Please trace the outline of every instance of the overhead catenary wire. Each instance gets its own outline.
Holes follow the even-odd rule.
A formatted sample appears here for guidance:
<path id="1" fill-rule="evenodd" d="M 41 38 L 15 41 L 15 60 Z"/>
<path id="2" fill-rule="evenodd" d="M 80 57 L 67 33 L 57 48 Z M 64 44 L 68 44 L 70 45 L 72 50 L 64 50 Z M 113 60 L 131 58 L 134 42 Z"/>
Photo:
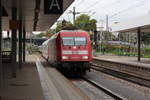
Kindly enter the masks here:
<path id="1" fill-rule="evenodd" d="M 91 0 L 92 2 L 85 6 L 84 7 L 85 1 L 86 0 L 75 0 L 74 6 L 75 5 L 77 5 L 77 9 L 79 9 L 79 6 L 83 6 L 80 8 L 82 9 L 77 11 L 80 11 L 82 13 L 88 13 L 89 17 L 90 16 L 96 17 L 98 14 L 96 13 L 100 10 L 97 10 L 93 12 L 91 11 L 99 7 L 101 9 L 106 8 L 104 9 L 105 11 L 108 10 L 113 6 L 117 4 L 118 6 L 122 5 L 120 4 L 124 2 L 127 0 L 116 0 L 112 2 L 106 4 L 106 3 L 103 5 L 102 3 L 101 5 L 99 4 L 103 2 L 101 1 L 105 1 L 103 0 Z M 130 5 L 132 6 L 127 5 L 125 9 L 118 9 L 117 12 L 112 14 L 109 14 L 108 12 L 109 19 L 111 22 L 114 18 L 115 17 L 122 14 L 123 13 L 128 12 L 126 11 L 130 11 L 138 7 L 145 5 L 149 0 L 138 0 L 135 2 L 131 2 Z M 67 14 L 68 19 L 71 20 L 69 16 L 71 15 Z M 101 19 L 105 20 L 103 15 L 103 19 L 101 16 L 100 20 Z M 97 6 L 99 5 L 100 5 L 101 6 Z M 66 13 L 68 13 L 67 11 Z"/>
<path id="2" fill-rule="evenodd" d="M 89 11 L 87 10 L 92 10 L 93 8 L 96 9 L 98 7 L 100 7 L 95 5 L 99 5 L 97 4 L 102 3 L 102 0 L 98 0 L 97 2 L 93 3 L 89 6 L 82 10 L 82 11 L 86 10 Z M 121 0 L 116 0 L 118 1 L 115 1 L 107 5 L 101 5 L 100 8 L 105 8 L 103 7 L 107 8 L 106 7 L 114 4 L 115 3 L 119 3 L 120 1 Z M 94 8 L 93 6 L 97 6 Z"/>
<path id="3" fill-rule="evenodd" d="M 84 11 L 87 10 L 88 11 L 89 10 L 90 11 L 90 9 L 92 9 L 94 5 L 94 6 L 100 3 L 99 0 L 97 0 L 95 3 L 92 3 L 91 5 L 83 9 L 83 10 L 80 11 Z M 132 6 L 116 13 L 112 15 L 109 18 L 113 17 L 120 14 L 120 13 L 123 13 L 123 12 L 130 10 L 131 8 L 134 8 L 134 6 Z M 110 5 L 113 5 L 114 3 L 120 3 L 120 0 L 114 1 L 113 3 L 111 3 L 102 7 L 101 8 L 107 7 L 106 6 L 110 6 Z M 143 2 L 148 0 L 143 0 L 141 1 L 139 0 L 140 2 L 139 3 Z M 136 6 L 138 7 L 142 5 L 137 6 L 137 4 L 135 5 L 135 8 Z M 97 8 L 97 7 L 96 8 Z M 95 8 L 94 8 L 95 9 Z"/>
<path id="4" fill-rule="evenodd" d="M 98 0 L 94 3 L 93 3 L 87 7 L 82 9 L 81 12 L 82 10 L 82 12 L 86 10 L 87 12 L 88 10 L 86 9 L 88 9 L 94 6 L 99 3 L 101 2 L 98 2 L 102 0 Z"/>
<path id="5" fill-rule="evenodd" d="M 139 3 L 133 6 L 131 6 L 118 12 L 114 14 L 109 17 L 110 19 L 120 14 L 125 12 L 130 11 L 138 7 L 145 5 L 147 2 L 142 5 L 141 6 L 141 2 L 147 1 L 149 0 L 143 0 L 139 2 L 137 2 Z"/>
<path id="6" fill-rule="evenodd" d="M 90 12 L 92 11 L 86 12 L 78 12 L 76 11 L 76 7 L 73 7 L 73 10 L 69 10 L 68 14 L 69 13 L 72 13 L 73 17 L 73 24 L 75 24 L 75 19 L 76 15 L 81 14 L 87 13 L 91 13 L 94 14 L 96 12 Z"/>
<path id="7" fill-rule="evenodd" d="M 95 9 L 93 6 L 95 6 L 101 3 L 102 3 L 103 0 L 97 0 L 96 2 L 91 4 L 91 5 L 87 7 L 80 11 L 82 11 L 87 10 L 85 11 L 91 12 L 91 15 L 88 16 L 94 16 L 95 15 L 97 11 L 92 12 L 93 7 Z M 114 3 L 117 4 L 115 3 L 120 3 L 120 0 L 117 0 L 113 2 L 106 5 L 100 6 L 102 8 L 106 7 L 105 8 L 108 6 L 110 6 L 114 4 Z M 97 8 L 97 7 L 96 6 L 96 8 Z"/>
<path id="8" fill-rule="evenodd" d="M 79 5 L 85 1 L 86 0 L 78 0 L 79 1 L 75 4 L 78 5 Z M 74 0 L 76 1 L 78 1 L 76 0 Z"/>
<path id="9" fill-rule="evenodd" d="M 96 0 L 96 1 L 87 7 L 82 9 L 79 13 L 92 13 L 91 16 L 95 15 L 96 14 L 95 10 L 94 13 L 89 9 L 95 8 L 92 6 L 95 6 L 102 2 L 104 0 Z M 85 0 L 77 0 L 79 1 L 76 0 L 74 4 L 75 5 L 79 5 L 77 6 L 82 5 L 83 5 L 83 4 Z M 114 1 L 114 2 L 109 4 L 105 6 L 102 7 L 105 7 L 111 5 L 113 5 L 115 3 L 120 2 L 120 0 L 116 0 L 118 1 Z M 87 12 L 85 12 L 86 9 Z M 81 3 L 82 3 L 82 4 L 81 5 Z M 68 12 L 67 11 L 67 13 L 68 13 Z"/>
<path id="10" fill-rule="evenodd" d="M 147 0 L 141 0 L 143 1 L 140 0 L 138 3 L 134 4 L 134 7 L 133 5 L 127 8 L 116 13 L 112 15 L 109 15 L 109 21 L 111 21 L 113 17 L 120 15 L 122 13 L 126 13 L 124 12 L 130 11 L 136 8 L 144 5 L 147 4 L 147 1 L 150 2 Z M 144 1 L 145 3 L 141 5 L 141 1 L 143 3 Z"/>

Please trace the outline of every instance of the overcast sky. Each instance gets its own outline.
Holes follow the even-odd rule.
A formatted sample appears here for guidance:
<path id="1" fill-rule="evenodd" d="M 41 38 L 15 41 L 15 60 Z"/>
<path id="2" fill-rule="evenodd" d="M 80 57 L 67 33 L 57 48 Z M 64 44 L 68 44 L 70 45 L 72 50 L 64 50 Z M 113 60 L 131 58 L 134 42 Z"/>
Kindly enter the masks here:
<path id="1" fill-rule="evenodd" d="M 59 19 L 60 20 L 64 19 L 70 21 L 72 21 L 73 18 L 71 13 L 67 13 L 70 12 L 68 11 L 73 9 L 73 7 L 76 7 L 76 11 L 79 12 L 87 14 L 98 21 L 98 26 L 102 25 L 105 26 L 106 19 L 106 15 L 110 16 L 109 17 L 109 23 L 110 25 L 115 22 L 119 22 L 123 21 L 140 16 L 146 15 L 146 14 L 150 13 L 150 0 L 75 0 L 72 4 Z M 77 16 L 79 16 L 78 14 Z"/>

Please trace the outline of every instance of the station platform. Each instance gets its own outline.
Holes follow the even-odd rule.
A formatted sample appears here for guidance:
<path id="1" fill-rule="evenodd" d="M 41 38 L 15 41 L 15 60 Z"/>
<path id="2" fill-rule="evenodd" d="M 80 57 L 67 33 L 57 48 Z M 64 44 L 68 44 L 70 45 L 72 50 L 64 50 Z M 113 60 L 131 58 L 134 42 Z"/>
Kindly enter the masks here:
<path id="1" fill-rule="evenodd" d="M 147 67 L 149 67 L 150 69 L 150 58 L 141 58 L 141 59 L 140 63 L 137 59 L 137 57 L 122 56 L 121 56 L 107 55 L 99 55 L 101 56 L 94 57 L 92 58 L 97 59 L 109 61 L 115 62 L 128 64 L 141 66 L 142 68 L 142 66 Z"/>
<path id="2" fill-rule="evenodd" d="M 0 93 L 1 98 L 0 100 L 44 100 L 44 98 L 41 86 L 40 81 L 37 70 L 35 62 L 33 56 L 27 56 L 27 61 L 24 65 L 23 63 L 23 68 L 19 70 L 17 70 L 17 77 L 15 78 L 11 78 L 11 71 L 9 71 L 11 68 L 11 64 L 4 65 L 4 67 L 7 67 L 7 70 L 5 72 L 6 74 L 4 76 L 4 80 L 2 90 L 1 88 Z"/>
<path id="3" fill-rule="evenodd" d="M 68 80 L 60 73 L 54 68 L 49 66 L 46 66 L 46 64 L 44 64 L 44 60 L 42 61 L 43 60 L 39 57 L 35 55 L 28 55 L 26 59 L 27 59 L 26 63 L 24 65 L 23 63 L 23 68 L 19 70 L 17 70 L 17 78 L 11 78 L 6 75 L 5 75 L 3 87 L 4 88 L 0 89 L 0 100 L 89 100 L 89 98 L 77 88 Z M 11 67 L 11 65 L 8 66 Z M 8 67 L 7 71 L 9 69 Z"/>

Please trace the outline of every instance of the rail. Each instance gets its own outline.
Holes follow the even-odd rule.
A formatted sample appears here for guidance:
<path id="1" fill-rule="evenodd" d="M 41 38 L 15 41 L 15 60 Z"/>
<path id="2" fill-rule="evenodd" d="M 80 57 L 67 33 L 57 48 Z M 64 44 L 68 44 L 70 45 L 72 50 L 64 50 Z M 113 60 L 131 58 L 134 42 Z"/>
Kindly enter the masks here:
<path id="1" fill-rule="evenodd" d="M 107 94 L 108 95 L 112 97 L 116 100 L 127 100 L 127 99 L 123 97 L 118 94 L 117 94 L 112 91 L 97 83 L 91 80 L 84 77 L 81 78 L 90 84 L 101 90 Z"/>
<path id="2" fill-rule="evenodd" d="M 115 77 L 125 80 L 129 82 L 131 82 L 137 84 L 141 86 L 144 86 L 150 88 L 150 80 L 142 78 L 143 77 L 139 77 L 131 75 L 130 75 L 126 73 L 121 72 L 112 70 L 102 67 L 100 68 L 99 66 L 93 65 L 92 65 L 91 69 L 102 72 L 106 74 L 108 74 Z"/>

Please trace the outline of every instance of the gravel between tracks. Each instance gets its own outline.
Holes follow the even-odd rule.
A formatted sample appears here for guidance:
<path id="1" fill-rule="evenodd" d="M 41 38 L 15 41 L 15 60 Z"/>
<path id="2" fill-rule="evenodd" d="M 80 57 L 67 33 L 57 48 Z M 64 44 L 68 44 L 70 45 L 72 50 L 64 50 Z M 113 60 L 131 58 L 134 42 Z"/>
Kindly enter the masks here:
<path id="1" fill-rule="evenodd" d="M 116 100 L 102 91 L 93 86 L 87 82 L 83 80 L 71 80 L 76 86 L 82 90 L 85 94 L 89 96 L 91 100 Z"/>
<path id="2" fill-rule="evenodd" d="M 140 92 L 144 94 L 142 95 L 149 96 L 150 98 L 150 88 L 149 88 L 142 86 L 141 86 L 137 84 L 132 83 L 122 79 L 109 75 L 98 71 L 93 70 L 91 71 L 97 72 L 104 76 L 106 78 L 110 80 L 115 80 L 121 83 L 125 84 L 130 88 L 132 88 L 138 91 L 142 91 Z"/>

